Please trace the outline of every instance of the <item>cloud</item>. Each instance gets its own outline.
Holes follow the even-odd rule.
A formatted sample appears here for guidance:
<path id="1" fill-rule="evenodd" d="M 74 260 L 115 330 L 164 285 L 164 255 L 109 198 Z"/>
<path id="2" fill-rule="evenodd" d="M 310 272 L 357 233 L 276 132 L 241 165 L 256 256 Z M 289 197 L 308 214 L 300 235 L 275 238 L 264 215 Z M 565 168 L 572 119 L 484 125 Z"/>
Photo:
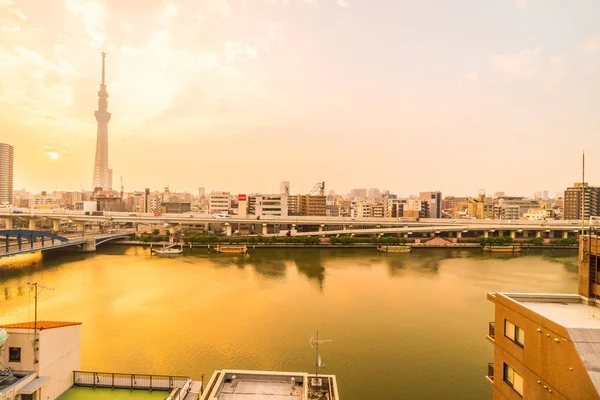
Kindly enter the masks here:
<path id="1" fill-rule="evenodd" d="M 584 53 L 589 54 L 593 54 L 599 52 L 600 52 L 600 36 L 596 36 L 587 40 L 581 44 L 581 48 Z"/>
<path id="2" fill-rule="evenodd" d="M 340 7 L 344 8 L 348 6 L 349 4 L 350 3 L 346 0 L 337 0 L 336 2 Z"/>
<path id="3" fill-rule="evenodd" d="M 491 60 L 492 66 L 499 72 L 511 76 L 532 76 L 539 72 L 542 67 L 542 51 L 540 46 L 532 50 L 524 50 L 516 53 L 508 54 L 500 54 L 492 55 Z"/>
<path id="4" fill-rule="evenodd" d="M 104 30 L 106 11 L 102 2 L 89 0 L 64 0 L 65 7 L 70 14 L 75 18 L 81 21 L 85 27 L 85 32 L 89 35 L 92 40 L 93 44 L 97 47 L 101 46 L 104 42 L 106 37 Z"/>

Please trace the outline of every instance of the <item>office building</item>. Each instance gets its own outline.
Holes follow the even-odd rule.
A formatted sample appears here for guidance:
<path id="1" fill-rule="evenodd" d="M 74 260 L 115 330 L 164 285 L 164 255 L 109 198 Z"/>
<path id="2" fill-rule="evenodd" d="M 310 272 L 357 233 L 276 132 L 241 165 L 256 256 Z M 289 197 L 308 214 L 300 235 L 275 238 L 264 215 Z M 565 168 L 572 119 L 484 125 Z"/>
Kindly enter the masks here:
<path id="1" fill-rule="evenodd" d="M 381 193 L 379 189 L 375 188 L 370 188 L 368 191 L 367 195 L 368 199 L 373 200 L 379 199 L 381 197 Z"/>
<path id="2" fill-rule="evenodd" d="M 584 188 L 585 203 L 583 208 L 584 210 L 583 215 L 585 219 L 589 219 L 590 216 L 596 216 L 600 215 L 600 187 L 593 186 L 589 186 L 588 183 L 581 183 L 579 182 L 574 184 L 574 187 L 570 187 L 565 190 L 564 197 L 564 203 L 563 218 L 566 220 L 574 220 L 581 219 L 581 206 L 582 188 Z"/>
<path id="3" fill-rule="evenodd" d="M 198 193 L 199 199 L 203 199 L 205 196 L 206 191 L 204 187 L 199 187 Z"/>
<path id="4" fill-rule="evenodd" d="M 298 216 L 299 214 L 298 199 L 300 197 L 292 195 L 288 196 L 288 215 L 291 216 Z"/>
<path id="5" fill-rule="evenodd" d="M 4 143 L 0 143 L 0 205 L 12 205 L 13 195 L 13 175 L 14 153 L 13 146 Z"/>
<path id="6" fill-rule="evenodd" d="M 210 214 L 229 214 L 231 209 L 231 196 L 230 192 L 212 191 L 210 197 L 209 210 Z"/>
<path id="7" fill-rule="evenodd" d="M 263 217 L 264 216 L 279 217 L 288 215 L 288 196 L 284 194 L 258 194 L 255 196 L 254 215 Z"/>
<path id="8" fill-rule="evenodd" d="M 97 124 L 97 139 L 92 189 L 101 188 L 100 190 L 108 190 L 112 189 L 112 171 L 108 166 L 108 124 L 111 118 L 111 114 L 107 110 L 108 104 L 107 100 L 109 96 L 106 90 L 105 77 L 105 58 L 106 54 L 102 52 L 102 75 L 100 87 L 98 94 L 98 109 L 95 113 Z"/>
<path id="9" fill-rule="evenodd" d="M 290 195 L 290 182 L 288 181 L 282 181 L 280 185 L 280 194 Z"/>
<path id="10" fill-rule="evenodd" d="M 578 294 L 568 294 L 488 293 L 488 298 L 495 306 L 495 322 L 490 322 L 487 339 L 494 345 L 494 361 L 489 364 L 486 379 L 493 386 L 493 400 L 534 399 L 552 399 L 575 400 L 600 398 L 600 328 L 599 309 L 600 281 L 597 271 L 600 258 L 600 237 L 587 235 L 580 238 Z"/>
<path id="11" fill-rule="evenodd" d="M 427 202 L 429 211 L 427 218 L 441 218 L 442 216 L 441 209 L 442 211 L 442 195 L 440 191 L 435 191 L 431 192 L 421 192 L 419 198 Z"/>

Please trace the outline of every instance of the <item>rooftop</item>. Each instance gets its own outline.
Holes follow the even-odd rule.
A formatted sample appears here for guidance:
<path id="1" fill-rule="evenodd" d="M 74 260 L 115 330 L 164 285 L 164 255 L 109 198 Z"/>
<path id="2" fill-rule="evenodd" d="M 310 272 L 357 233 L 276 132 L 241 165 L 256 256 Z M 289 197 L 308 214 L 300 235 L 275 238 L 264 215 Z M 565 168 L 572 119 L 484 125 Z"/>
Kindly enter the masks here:
<path id="1" fill-rule="evenodd" d="M 600 307 L 593 305 L 588 305 L 580 295 L 572 294 L 536 294 L 514 293 L 501 293 L 504 295 L 520 303 L 525 307 L 550 320 L 566 328 L 573 328 L 600 329 Z"/>
<path id="2" fill-rule="evenodd" d="M 258 400 L 262 399 L 277 400 L 329 399 L 338 400 L 337 386 L 335 376 L 329 375 L 319 375 L 318 380 L 306 373 L 267 371 L 257 371 L 224 370 L 215 371 L 208 384 L 202 398 L 204 400 Z"/>
<path id="3" fill-rule="evenodd" d="M 46 329 L 51 329 L 83 324 L 80 322 L 56 321 L 37 321 L 37 328 L 41 330 Z M 0 325 L 0 328 L 27 329 L 34 329 L 35 322 L 31 321 L 30 322 L 26 322 L 10 324 Z"/>
<path id="4" fill-rule="evenodd" d="M 146 390 L 116 389 L 108 388 L 77 387 L 73 387 L 59 397 L 59 400 L 101 400 L 106 399 L 115 400 L 138 399 L 142 399 L 153 400 L 151 399 L 163 400 L 168 396 L 169 392 L 167 391 L 153 390 L 154 391 Z"/>

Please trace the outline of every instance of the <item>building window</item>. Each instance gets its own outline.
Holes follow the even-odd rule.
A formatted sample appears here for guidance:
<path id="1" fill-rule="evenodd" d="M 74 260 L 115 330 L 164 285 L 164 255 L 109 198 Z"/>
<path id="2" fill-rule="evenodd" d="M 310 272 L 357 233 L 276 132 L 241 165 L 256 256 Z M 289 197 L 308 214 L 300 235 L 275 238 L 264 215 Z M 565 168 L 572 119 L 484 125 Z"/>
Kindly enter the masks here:
<path id="1" fill-rule="evenodd" d="M 505 326 L 504 333 L 507 338 L 514 342 L 522 347 L 524 346 L 524 331 L 507 320 L 505 320 Z"/>
<path id="2" fill-rule="evenodd" d="M 504 362 L 504 378 L 503 376 L 504 381 L 516 391 L 519 395 L 523 396 L 523 378 L 509 366 Z"/>
<path id="3" fill-rule="evenodd" d="M 21 362 L 21 348 L 19 347 L 9 347 L 9 362 Z"/>

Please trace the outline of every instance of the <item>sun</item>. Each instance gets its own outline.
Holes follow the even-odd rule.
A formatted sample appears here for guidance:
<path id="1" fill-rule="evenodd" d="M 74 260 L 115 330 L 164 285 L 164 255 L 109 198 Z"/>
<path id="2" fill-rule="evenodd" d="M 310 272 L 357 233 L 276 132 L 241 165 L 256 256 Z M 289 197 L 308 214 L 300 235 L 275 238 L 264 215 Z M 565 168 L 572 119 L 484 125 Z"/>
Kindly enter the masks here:
<path id="1" fill-rule="evenodd" d="M 59 157 L 58 153 L 54 152 L 47 152 L 49 153 L 45 153 L 51 158 L 54 159 L 58 159 Z"/>

